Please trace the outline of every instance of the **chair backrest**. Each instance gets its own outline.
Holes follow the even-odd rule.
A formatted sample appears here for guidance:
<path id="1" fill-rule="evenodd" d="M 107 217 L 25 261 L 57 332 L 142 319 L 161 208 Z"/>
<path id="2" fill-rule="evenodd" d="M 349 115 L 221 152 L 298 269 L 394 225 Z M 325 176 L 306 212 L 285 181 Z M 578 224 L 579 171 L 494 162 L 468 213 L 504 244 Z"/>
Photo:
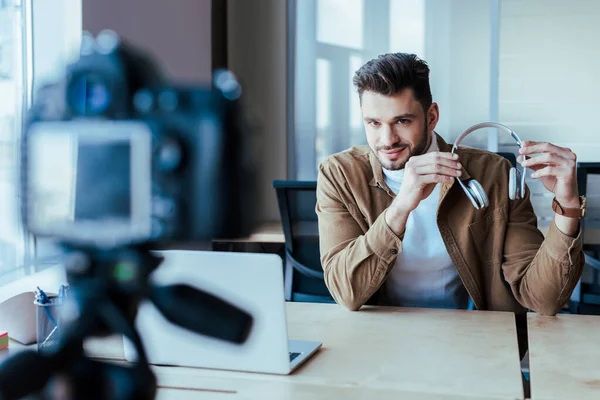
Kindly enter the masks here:
<path id="1" fill-rule="evenodd" d="M 495 154 L 497 154 L 505 158 L 510 161 L 513 167 L 516 167 L 517 165 L 516 155 L 514 153 L 508 152 L 499 152 Z"/>
<path id="2" fill-rule="evenodd" d="M 276 191 L 281 220 L 284 232 L 286 249 L 285 272 L 286 301 L 334 302 L 324 282 L 323 271 L 320 260 L 318 222 L 315 210 L 316 204 L 316 181 L 288 181 L 276 180 L 272 183 Z"/>
<path id="3" fill-rule="evenodd" d="M 590 162 L 577 162 L 577 181 L 580 194 L 588 197 L 588 209 L 584 218 L 580 221 L 581 227 L 581 238 L 586 262 L 582 276 L 570 297 L 569 308 L 572 313 L 600 315 L 600 243 L 594 238 L 598 219 L 594 202 L 597 197 L 595 195 L 595 185 L 588 185 L 588 179 L 595 175 L 595 181 L 600 173 L 600 163 Z M 588 233 L 593 238 L 586 240 L 586 228 L 591 229 Z M 592 191 L 588 194 L 587 188 L 592 187 Z"/>

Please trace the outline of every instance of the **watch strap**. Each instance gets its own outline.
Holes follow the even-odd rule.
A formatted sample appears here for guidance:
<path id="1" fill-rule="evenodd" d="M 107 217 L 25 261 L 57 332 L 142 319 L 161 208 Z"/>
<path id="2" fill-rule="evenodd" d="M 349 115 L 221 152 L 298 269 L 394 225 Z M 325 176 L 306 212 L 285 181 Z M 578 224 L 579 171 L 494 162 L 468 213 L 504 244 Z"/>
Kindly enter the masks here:
<path id="1" fill-rule="evenodd" d="M 580 207 L 576 208 L 566 208 L 561 205 L 554 197 L 552 203 L 552 208 L 554 212 L 560 215 L 571 218 L 582 218 L 585 214 L 585 197 L 580 196 Z"/>

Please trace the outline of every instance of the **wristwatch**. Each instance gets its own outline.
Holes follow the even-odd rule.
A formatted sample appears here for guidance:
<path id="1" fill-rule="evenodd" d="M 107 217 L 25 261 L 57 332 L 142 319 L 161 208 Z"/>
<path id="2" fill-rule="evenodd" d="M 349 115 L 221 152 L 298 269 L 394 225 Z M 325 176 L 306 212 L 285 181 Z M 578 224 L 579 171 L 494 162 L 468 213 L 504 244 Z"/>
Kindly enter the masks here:
<path id="1" fill-rule="evenodd" d="M 560 215 L 571 218 L 576 218 L 580 219 L 584 217 L 587 203 L 586 197 L 582 195 L 580 198 L 580 208 L 566 208 L 560 205 L 560 203 L 554 198 L 552 202 L 552 208 L 554 212 Z"/>

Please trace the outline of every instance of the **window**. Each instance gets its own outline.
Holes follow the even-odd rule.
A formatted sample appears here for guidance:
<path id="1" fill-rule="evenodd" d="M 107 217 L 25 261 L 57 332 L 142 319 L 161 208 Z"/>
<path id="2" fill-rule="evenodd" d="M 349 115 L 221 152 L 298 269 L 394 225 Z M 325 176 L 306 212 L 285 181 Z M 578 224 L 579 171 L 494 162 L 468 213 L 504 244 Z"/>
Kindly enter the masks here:
<path id="1" fill-rule="evenodd" d="M 600 3 L 591 1 L 572 4 L 557 0 L 346 0 L 294 0 L 292 6 L 294 84 L 290 91 L 293 110 L 290 137 L 293 149 L 290 155 L 290 179 L 316 180 L 318 164 L 327 156 L 352 146 L 366 143 L 357 96 L 351 82 L 353 74 L 364 62 L 386 52 L 413 52 L 428 62 L 431 71 L 430 80 L 433 98 L 440 106 L 440 119 L 435 131 L 451 144 L 460 133 L 473 124 L 489 120 L 501 122 L 513 128 L 522 139 L 550 141 L 571 148 L 577 153 L 579 161 L 598 161 L 600 142 L 589 117 L 594 115 L 600 83 L 597 74 L 600 58 L 595 50 L 595 41 L 599 34 Z M 516 144 L 507 134 L 493 130 L 468 136 L 462 144 L 504 152 L 516 152 Z M 550 207 L 552 196 L 537 180 L 528 179 L 533 206 L 539 218 L 540 228 L 545 229 L 554 215 Z M 599 189 L 588 183 L 589 222 L 600 226 L 595 210 L 600 198 Z"/>
<path id="2" fill-rule="evenodd" d="M 354 48 L 360 50 L 363 46 L 363 19 L 364 0 L 318 0 L 316 4 L 317 10 L 317 41 L 321 43 L 350 48 Z M 339 23 L 340 20 L 345 21 L 344 25 Z"/>
<path id="3" fill-rule="evenodd" d="M 318 164 L 329 155 L 355 145 L 366 144 L 358 97 L 352 84 L 352 76 L 364 63 L 380 54 L 390 52 L 412 52 L 426 60 L 431 68 L 431 82 L 434 100 L 440 104 L 441 118 L 437 129 L 447 141 L 453 140 L 462 131 L 472 124 L 488 118 L 489 112 L 489 65 L 490 7 L 488 3 L 475 0 L 462 0 L 464 7 L 453 7 L 445 0 L 297 0 L 291 2 L 295 27 L 293 61 L 295 74 L 291 100 L 293 104 L 293 149 L 290 179 L 315 180 Z M 485 145 L 485 137 L 467 138 L 466 144 Z M 465 97 L 465 86 L 472 97 Z"/>
<path id="4" fill-rule="evenodd" d="M 19 148 L 19 140 L 23 115 L 27 105 L 27 97 L 23 95 L 27 92 L 27 9 L 21 2 L 5 1 L 0 1 L 0 279 L 9 276 L 18 277 L 24 270 L 27 242 L 19 220 L 18 184 Z"/>
<path id="5" fill-rule="evenodd" d="M 34 248 L 32 239 L 24 232 L 21 222 L 19 191 L 19 154 L 20 138 L 25 115 L 37 87 L 57 78 L 78 49 L 81 37 L 81 0 L 36 1 L 32 0 L 0 0 L 0 285 L 44 267 L 44 262 L 33 261 L 34 254 L 38 249 Z M 41 251 L 42 258 L 48 255 L 48 246 Z"/>

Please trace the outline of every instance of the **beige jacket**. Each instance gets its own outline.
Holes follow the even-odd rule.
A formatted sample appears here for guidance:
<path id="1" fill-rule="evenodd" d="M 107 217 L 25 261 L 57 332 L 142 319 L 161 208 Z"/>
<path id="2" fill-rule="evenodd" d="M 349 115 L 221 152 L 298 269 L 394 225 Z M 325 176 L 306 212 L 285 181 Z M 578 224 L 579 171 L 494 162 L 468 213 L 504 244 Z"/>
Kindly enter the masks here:
<path id="1" fill-rule="evenodd" d="M 490 200 L 489 208 L 477 211 L 457 183 L 442 184 L 437 215 L 437 223 L 447 250 L 463 282 L 477 309 L 486 310 L 511 311 L 523 315 L 527 309 L 543 314 L 555 315 L 568 300 L 582 273 L 584 262 L 580 233 L 576 238 L 565 235 L 552 223 L 545 238 L 537 227 L 537 219 L 531 204 L 528 188 L 524 199 L 511 201 L 508 197 L 508 173 L 511 163 L 500 156 L 484 150 L 461 147 L 458 153 L 463 167 L 462 179 L 474 178 L 481 183 Z M 384 182 L 381 165 L 368 146 L 359 146 L 331 156 L 319 166 L 317 189 L 317 207 L 321 257 L 326 284 L 335 300 L 351 310 L 357 310 L 366 303 L 376 303 L 378 292 L 393 266 L 398 253 L 402 251 L 402 236 L 396 236 L 385 223 L 385 213 L 395 196 Z M 450 146 L 438 136 L 439 151 L 450 151 Z"/>

